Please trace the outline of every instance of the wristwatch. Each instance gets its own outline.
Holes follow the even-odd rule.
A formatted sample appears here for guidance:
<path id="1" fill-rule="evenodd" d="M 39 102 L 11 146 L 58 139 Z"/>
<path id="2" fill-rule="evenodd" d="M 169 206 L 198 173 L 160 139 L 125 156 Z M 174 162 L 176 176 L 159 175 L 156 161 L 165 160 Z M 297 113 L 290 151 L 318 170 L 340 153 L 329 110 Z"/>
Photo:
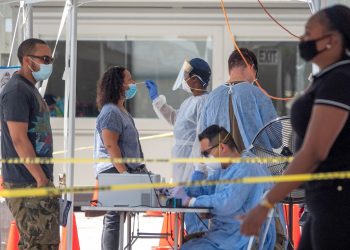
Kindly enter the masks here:
<path id="1" fill-rule="evenodd" d="M 265 196 L 260 202 L 259 205 L 265 208 L 270 209 L 274 208 L 274 205 L 269 201 L 268 200 Z"/>

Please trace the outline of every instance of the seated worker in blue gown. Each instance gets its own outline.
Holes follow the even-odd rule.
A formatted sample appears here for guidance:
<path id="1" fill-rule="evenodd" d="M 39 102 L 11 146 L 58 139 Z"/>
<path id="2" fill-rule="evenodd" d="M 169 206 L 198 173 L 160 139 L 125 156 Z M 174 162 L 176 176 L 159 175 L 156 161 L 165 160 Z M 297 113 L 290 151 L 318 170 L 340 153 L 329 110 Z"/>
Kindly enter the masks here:
<path id="1" fill-rule="evenodd" d="M 183 250 L 195 249 L 214 250 L 233 250 L 247 249 L 249 238 L 240 234 L 240 222 L 235 217 L 244 213 L 258 204 L 267 190 L 271 187 L 271 183 L 260 183 L 258 184 L 225 184 L 205 186 L 177 187 L 172 190 L 172 196 L 182 200 L 182 205 L 190 207 L 213 207 L 210 211 L 211 223 L 209 230 L 200 238 L 193 239 L 185 243 L 181 248 Z M 204 157 L 216 158 L 219 157 L 238 157 L 242 156 L 238 152 L 234 140 L 225 128 L 213 125 L 203 131 L 199 136 L 201 152 Z M 259 164 L 239 163 L 226 163 L 214 162 L 207 165 L 220 165 L 218 166 L 211 166 L 215 171 L 208 178 L 205 173 L 199 171 L 195 171 L 191 180 L 207 180 L 211 181 L 220 180 L 228 180 L 252 176 L 265 176 L 270 174 L 264 166 Z M 275 223 L 271 223 L 264 244 L 263 249 L 273 249 L 276 241 L 276 230 Z"/>

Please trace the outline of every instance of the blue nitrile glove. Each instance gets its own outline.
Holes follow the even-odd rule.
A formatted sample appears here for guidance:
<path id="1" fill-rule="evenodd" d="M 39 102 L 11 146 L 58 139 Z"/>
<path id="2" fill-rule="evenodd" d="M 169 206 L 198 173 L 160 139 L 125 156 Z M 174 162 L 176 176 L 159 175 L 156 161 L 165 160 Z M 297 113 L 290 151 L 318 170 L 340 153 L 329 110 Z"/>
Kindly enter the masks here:
<path id="1" fill-rule="evenodd" d="M 159 95 L 158 96 L 158 91 L 156 83 L 152 80 L 146 80 L 145 83 L 147 88 L 149 92 L 149 97 L 150 97 L 152 101 L 156 99 Z"/>
<path id="2" fill-rule="evenodd" d="M 200 171 L 194 171 L 191 178 L 191 181 L 201 181 L 206 179 L 206 174 Z"/>
<path id="3" fill-rule="evenodd" d="M 195 165 L 195 170 L 192 175 L 191 180 L 192 181 L 199 181 L 204 180 L 207 178 L 207 174 L 206 165 L 204 163 L 200 163 Z"/>
<path id="4" fill-rule="evenodd" d="M 179 199 L 183 200 L 182 201 L 182 206 L 188 206 L 189 204 L 190 199 L 191 199 L 187 194 L 184 187 L 176 187 L 172 189 L 171 193 L 171 197 Z"/>

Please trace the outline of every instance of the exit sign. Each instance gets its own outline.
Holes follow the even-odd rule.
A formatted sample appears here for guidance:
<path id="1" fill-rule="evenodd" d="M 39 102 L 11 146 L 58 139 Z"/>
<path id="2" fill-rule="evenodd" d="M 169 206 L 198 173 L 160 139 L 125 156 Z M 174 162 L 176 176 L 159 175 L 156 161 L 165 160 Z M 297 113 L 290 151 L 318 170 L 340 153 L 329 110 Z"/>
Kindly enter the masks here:
<path id="1" fill-rule="evenodd" d="M 279 62 L 279 53 L 278 49 L 268 48 L 264 48 L 266 49 L 259 49 L 258 54 L 258 63 L 260 64 L 264 64 L 277 65 Z"/>

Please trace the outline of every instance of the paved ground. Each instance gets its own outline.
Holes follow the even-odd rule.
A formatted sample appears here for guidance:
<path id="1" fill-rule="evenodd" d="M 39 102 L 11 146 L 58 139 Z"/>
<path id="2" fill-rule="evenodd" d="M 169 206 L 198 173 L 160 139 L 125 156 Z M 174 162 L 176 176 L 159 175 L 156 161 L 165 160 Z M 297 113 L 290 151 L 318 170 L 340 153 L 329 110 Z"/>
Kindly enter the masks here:
<path id="1" fill-rule="evenodd" d="M 0 249 L 2 250 L 6 250 L 6 246 L 5 244 L 7 240 L 9 228 L 12 218 L 11 214 L 7 207 L 3 198 L 0 198 Z"/>
<path id="2" fill-rule="evenodd" d="M 101 237 L 103 217 L 87 218 L 83 215 L 85 214 L 80 212 L 76 214 L 76 218 L 78 230 L 79 239 L 81 250 L 95 250 L 100 249 Z M 140 223 L 140 232 L 145 232 L 160 233 L 163 221 L 163 217 L 144 217 L 142 213 L 138 216 Z M 138 239 L 133 246 L 132 250 L 150 250 L 154 246 L 158 246 L 159 239 Z M 135 225 L 135 234 L 137 230 L 137 219 Z M 125 236 L 124 243 L 126 239 Z"/>
<path id="3" fill-rule="evenodd" d="M 100 249 L 103 216 L 92 218 L 86 218 L 84 212 L 75 213 L 77 224 L 79 241 L 81 250 L 96 250 Z M 144 217 L 142 213 L 137 217 L 139 218 L 140 232 L 145 232 L 160 233 L 163 221 L 163 217 Z M 0 230 L 1 239 L 2 243 L 0 249 L 5 250 L 6 248 L 6 242 L 8 234 L 8 224 L 11 220 L 11 217 L 7 214 L 6 207 L 0 205 L 0 218 L 1 226 L 3 226 L 2 230 Z M 132 250 L 148 250 L 152 249 L 152 246 L 158 246 L 159 239 L 138 239 L 133 246 Z M 138 224 L 136 219 L 135 226 L 135 234 L 137 231 L 137 226 Z M 5 211 L 7 215 L 5 219 L 5 213 Z M 126 240 L 126 234 L 125 237 L 124 243 Z"/>

